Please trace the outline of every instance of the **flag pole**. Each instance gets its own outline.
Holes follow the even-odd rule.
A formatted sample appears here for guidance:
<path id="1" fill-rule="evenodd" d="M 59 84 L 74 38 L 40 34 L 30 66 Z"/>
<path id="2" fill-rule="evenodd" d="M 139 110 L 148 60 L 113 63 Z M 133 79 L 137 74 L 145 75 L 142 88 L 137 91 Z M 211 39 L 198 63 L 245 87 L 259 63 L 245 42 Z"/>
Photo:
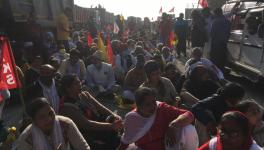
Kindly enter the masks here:
<path id="1" fill-rule="evenodd" d="M 202 0 L 198 0 L 197 9 L 199 8 L 200 2 Z"/>
<path id="2" fill-rule="evenodd" d="M 24 115 L 28 116 L 26 112 L 26 106 L 23 94 L 22 88 L 23 84 L 22 84 L 18 75 L 18 71 L 17 68 L 16 63 L 14 63 L 15 60 L 13 55 L 9 41 L 10 40 L 7 40 L 10 52 L 10 56 L 12 60 L 12 64 L 14 65 L 14 73 L 16 78 L 19 83 L 20 81 L 20 85 L 22 86 L 18 87 L 19 92 L 19 96 L 22 104 L 23 114 L 26 114 Z M 18 82 L 17 84 L 19 84 Z"/>

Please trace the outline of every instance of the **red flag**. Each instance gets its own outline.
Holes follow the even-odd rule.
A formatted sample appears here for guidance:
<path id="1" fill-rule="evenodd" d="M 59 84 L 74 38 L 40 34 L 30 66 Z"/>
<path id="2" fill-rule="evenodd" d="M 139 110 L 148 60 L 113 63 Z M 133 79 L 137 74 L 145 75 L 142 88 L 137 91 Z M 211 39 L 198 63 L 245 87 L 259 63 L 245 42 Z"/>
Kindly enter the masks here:
<path id="1" fill-rule="evenodd" d="M 91 32 L 88 32 L 87 37 L 88 46 L 90 47 L 92 45 L 93 41 L 92 37 L 90 33 Z"/>
<path id="2" fill-rule="evenodd" d="M 208 3 L 207 0 L 199 0 L 199 4 L 200 4 L 202 8 L 208 7 Z"/>
<path id="3" fill-rule="evenodd" d="M 162 14 L 162 5 L 159 11 L 159 14 Z"/>
<path id="4" fill-rule="evenodd" d="M 5 37 L 0 36 L 0 50 L 1 54 L 0 59 L 0 68 L 1 72 L 0 77 L 0 89 L 10 89 L 17 88 L 21 87 L 21 84 L 16 73 L 16 69 L 15 71 L 16 66 L 12 52 L 8 39 Z"/>
<path id="5" fill-rule="evenodd" d="M 169 13 L 173 13 L 175 8 L 174 6 L 169 12 Z"/>
<path id="6" fill-rule="evenodd" d="M 112 63 L 112 67 L 116 66 L 115 65 L 115 62 L 113 53 L 111 45 L 110 35 L 108 35 L 107 38 L 107 50 L 108 60 L 111 65 Z"/>

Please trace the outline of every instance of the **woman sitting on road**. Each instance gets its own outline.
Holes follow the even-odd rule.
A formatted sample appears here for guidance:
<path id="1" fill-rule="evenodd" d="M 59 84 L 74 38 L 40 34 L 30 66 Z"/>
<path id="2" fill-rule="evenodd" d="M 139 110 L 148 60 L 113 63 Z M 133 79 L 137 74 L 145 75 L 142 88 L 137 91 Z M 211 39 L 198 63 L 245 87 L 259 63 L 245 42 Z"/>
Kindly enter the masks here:
<path id="1" fill-rule="evenodd" d="M 70 146 L 77 150 L 90 150 L 89 146 L 76 126 L 71 119 L 61 116 L 56 115 L 53 109 L 49 103 L 46 98 L 37 98 L 30 103 L 27 108 L 27 112 L 34 122 L 28 126 L 23 132 L 20 136 L 18 140 L 18 147 L 17 145 L 18 150 L 67 150 Z"/>
<path id="2" fill-rule="evenodd" d="M 124 124 L 124 133 L 121 139 L 121 145 L 119 146 L 119 150 L 125 150 L 131 144 L 136 144 L 132 147 L 147 150 L 162 150 L 169 149 L 173 149 L 196 150 L 198 147 L 198 137 L 195 128 L 189 123 L 192 123 L 194 119 L 193 115 L 190 112 L 170 106 L 165 103 L 156 101 L 156 95 L 153 89 L 142 87 L 137 90 L 135 94 L 136 100 L 136 109 L 128 113 L 126 116 Z"/>
<path id="3" fill-rule="evenodd" d="M 82 87 L 79 78 L 75 75 L 68 75 L 62 78 L 61 85 L 61 89 L 64 95 L 64 105 L 59 113 L 70 118 L 75 122 L 80 130 L 84 135 L 84 136 L 91 147 L 91 149 L 98 149 L 102 148 L 107 147 L 112 150 L 116 148 L 119 144 L 119 139 L 117 135 L 117 131 L 122 128 L 122 124 L 121 117 L 115 114 L 101 104 L 93 97 L 87 91 L 82 91 Z"/>
<path id="4" fill-rule="evenodd" d="M 218 135 L 205 144 L 198 149 L 200 150 L 262 150 L 262 148 L 257 145 L 253 139 L 251 133 L 251 126 L 246 116 L 240 112 L 236 111 L 232 111 L 234 112 L 228 112 L 226 113 L 222 116 L 219 128 Z"/>
<path id="5" fill-rule="evenodd" d="M 264 147 L 264 121 L 262 120 L 263 114 L 263 110 L 262 106 L 257 103 L 253 100 L 247 100 L 240 102 L 236 107 L 237 110 L 245 114 L 245 115 L 249 120 L 251 124 L 253 127 L 253 137 L 254 139 L 257 143 L 259 145 L 262 147 Z"/>

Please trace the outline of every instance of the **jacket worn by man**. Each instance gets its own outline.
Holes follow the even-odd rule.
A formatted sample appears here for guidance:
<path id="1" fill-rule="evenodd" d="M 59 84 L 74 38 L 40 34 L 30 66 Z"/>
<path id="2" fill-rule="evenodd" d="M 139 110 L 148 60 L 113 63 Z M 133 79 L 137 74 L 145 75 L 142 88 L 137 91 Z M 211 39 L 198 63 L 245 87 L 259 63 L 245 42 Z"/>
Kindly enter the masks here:
<path id="1" fill-rule="evenodd" d="M 231 109 L 223 98 L 222 96 L 215 94 L 211 97 L 209 97 L 201 101 L 200 101 L 192 107 L 192 110 L 191 110 L 197 120 L 199 120 L 202 124 L 206 125 L 211 122 L 219 123 L 222 115 L 226 112 L 230 110 L 232 110 Z"/>

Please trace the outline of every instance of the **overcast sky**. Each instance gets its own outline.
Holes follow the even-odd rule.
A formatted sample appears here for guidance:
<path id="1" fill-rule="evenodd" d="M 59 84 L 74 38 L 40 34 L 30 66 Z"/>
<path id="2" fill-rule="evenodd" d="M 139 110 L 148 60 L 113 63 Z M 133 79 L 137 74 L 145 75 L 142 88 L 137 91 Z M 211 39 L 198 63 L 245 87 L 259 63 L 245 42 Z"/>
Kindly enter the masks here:
<path id="1" fill-rule="evenodd" d="M 159 11 L 162 6 L 163 12 L 167 12 L 174 7 L 175 7 L 175 13 L 177 17 L 179 13 L 184 12 L 185 8 L 188 7 L 197 7 L 198 0 L 74 0 L 77 5 L 84 7 L 91 7 L 91 5 L 94 7 L 100 4 L 108 11 L 117 14 L 121 14 L 125 16 L 125 17 L 130 16 L 135 16 L 143 18 L 144 17 L 155 18 L 159 15 Z"/>

